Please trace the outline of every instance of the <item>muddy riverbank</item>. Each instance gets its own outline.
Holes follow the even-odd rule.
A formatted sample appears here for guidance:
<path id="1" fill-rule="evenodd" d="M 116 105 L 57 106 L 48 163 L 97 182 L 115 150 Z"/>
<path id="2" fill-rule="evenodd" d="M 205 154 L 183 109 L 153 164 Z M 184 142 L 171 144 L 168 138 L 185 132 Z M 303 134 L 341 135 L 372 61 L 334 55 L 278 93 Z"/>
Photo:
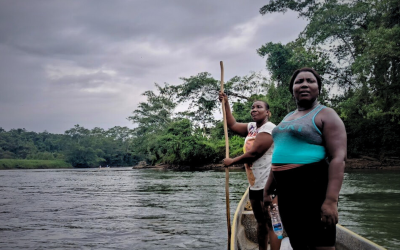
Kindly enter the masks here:
<path id="1" fill-rule="evenodd" d="M 365 156 L 359 158 L 354 158 L 346 160 L 346 169 L 378 169 L 382 170 L 386 169 L 389 170 L 396 169 L 400 169 L 400 160 L 396 159 L 388 159 L 381 161 L 377 159 Z M 133 167 L 133 169 L 138 169 L 155 168 L 177 170 L 185 171 L 194 170 L 200 170 L 198 171 L 207 170 L 223 170 L 224 166 L 221 164 L 211 164 L 199 166 L 180 165 L 162 164 L 153 165 L 149 165 L 144 162 L 140 162 L 139 164 Z M 243 163 L 239 165 L 230 166 L 229 169 L 244 169 Z"/>

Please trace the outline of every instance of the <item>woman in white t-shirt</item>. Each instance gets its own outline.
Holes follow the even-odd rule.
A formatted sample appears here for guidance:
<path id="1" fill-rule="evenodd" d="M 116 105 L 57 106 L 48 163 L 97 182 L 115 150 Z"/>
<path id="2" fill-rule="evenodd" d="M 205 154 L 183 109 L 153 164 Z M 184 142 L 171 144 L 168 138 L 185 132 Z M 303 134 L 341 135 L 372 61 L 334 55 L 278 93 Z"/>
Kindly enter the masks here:
<path id="1" fill-rule="evenodd" d="M 257 233 L 260 250 L 266 250 L 268 243 L 268 235 L 270 239 L 271 250 L 276 250 L 280 248 L 281 239 L 280 241 L 273 231 L 268 210 L 263 208 L 263 190 L 268 178 L 270 172 L 273 147 L 273 140 L 271 134 L 275 124 L 268 121 L 271 114 L 269 110 L 269 105 L 263 101 L 255 101 L 251 108 L 251 115 L 254 122 L 246 123 L 237 123 L 231 112 L 227 95 L 221 92 L 219 94 L 219 100 L 225 102 L 226 118 L 228 128 L 239 135 L 245 137 L 244 154 L 234 158 L 227 158 L 223 160 L 223 164 L 227 167 L 235 164 L 244 163 L 249 183 L 249 196 L 253 211 L 258 224 L 257 229 Z"/>

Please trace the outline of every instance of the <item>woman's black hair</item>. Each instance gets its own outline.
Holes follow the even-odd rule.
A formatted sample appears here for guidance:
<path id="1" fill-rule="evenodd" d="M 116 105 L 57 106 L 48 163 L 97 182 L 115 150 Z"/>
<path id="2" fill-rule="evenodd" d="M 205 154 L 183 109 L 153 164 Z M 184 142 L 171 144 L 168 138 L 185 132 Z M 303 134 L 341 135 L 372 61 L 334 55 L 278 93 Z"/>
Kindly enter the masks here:
<path id="1" fill-rule="evenodd" d="M 293 85 L 295 80 L 297 76 L 300 72 L 309 72 L 313 74 L 316 77 L 318 85 L 319 90 L 319 94 L 320 94 L 322 86 L 322 81 L 320 76 L 313 68 L 303 67 L 305 68 L 298 69 L 294 72 L 290 80 L 289 90 L 293 97 Z"/>
<path id="2" fill-rule="evenodd" d="M 253 103 L 258 101 L 264 103 L 267 110 L 269 110 L 269 105 L 266 101 L 260 100 L 254 100 Z"/>

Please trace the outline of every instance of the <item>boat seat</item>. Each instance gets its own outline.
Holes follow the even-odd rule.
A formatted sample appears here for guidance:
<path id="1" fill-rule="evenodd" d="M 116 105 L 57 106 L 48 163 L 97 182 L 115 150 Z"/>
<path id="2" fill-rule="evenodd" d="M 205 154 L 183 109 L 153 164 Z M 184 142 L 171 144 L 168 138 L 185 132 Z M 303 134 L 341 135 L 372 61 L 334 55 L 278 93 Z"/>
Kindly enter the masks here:
<path id="1" fill-rule="evenodd" d="M 243 226 L 245 230 L 245 232 L 246 238 L 255 243 L 258 244 L 257 235 L 257 231 L 254 225 L 257 224 L 255 217 L 252 211 L 244 211 L 242 214 L 242 219 L 241 223 Z"/>
<path id="2" fill-rule="evenodd" d="M 252 211 L 243 211 L 242 214 L 240 224 L 242 224 L 238 228 L 238 233 L 237 231 L 238 239 L 237 238 L 238 242 L 239 249 L 244 250 L 258 250 L 257 231 L 255 227 L 254 228 L 254 223 L 256 223 L 256 220 Z"/>

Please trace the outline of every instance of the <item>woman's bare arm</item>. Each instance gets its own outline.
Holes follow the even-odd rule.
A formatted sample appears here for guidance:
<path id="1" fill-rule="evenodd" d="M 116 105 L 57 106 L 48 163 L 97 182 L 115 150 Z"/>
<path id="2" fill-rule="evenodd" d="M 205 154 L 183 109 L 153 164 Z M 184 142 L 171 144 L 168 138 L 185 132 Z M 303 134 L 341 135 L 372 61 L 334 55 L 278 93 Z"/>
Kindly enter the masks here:
<path id="1" fill-rule="evenodd" d="M 227 95 L 221 92 L 219 94 L 219 99 L 222 103 L 223 100 L 225 103 L 226 118 L 227 122 L 227 127 L 235 133 L 243 137 L 247 136 L 248 133 L 247 128 L 247 123 L 240 123 L 236 122 L 236 120 L 233 116 L 231 111 Z"/>
<path id="2" fill-rule="evenodd" d="M 342 185 L 344 174 L 345 162 L 347 158 L 347 136 L 344 124 L 343 122 L 334 110 L 326 107 L 321 113 L 320 117 L 322 126 L 322 132 L 326 145 L 328 155 L 330 158 L 328 184 L 325 200 L 321 208 L 321 219 L 328 225 L 334 225 L 338 223 L 338 213 L 337 206 L 339 194 Z"/>
<path id="3" fill-rule="evenodd" d="M 274 181 L 274 177 L 272 169 L 271 169 L 265 186 L 264 189 L 264 198 L 263 203 L 264 201 L 264 208 L 267 208 L 271 203 L 272 202 L 271 197 L 271 191 L 273 190 L 270 190 L 273 182 Z"/>
<path id="4" fill-rule="evenodd" d="M 244 154 L 240 156 L 233 158 L 227 158 L 222 161 L 225 166 L 229 166 L 234 164 L 245 163 L 252 163 L 263 155 L 264 155 L 266 151 L 270 148 L 273 142 L 272 136 L 266 132 L 262 132 L 258 134 L 257 135 L 253 145 L 251 149 Z"/>

